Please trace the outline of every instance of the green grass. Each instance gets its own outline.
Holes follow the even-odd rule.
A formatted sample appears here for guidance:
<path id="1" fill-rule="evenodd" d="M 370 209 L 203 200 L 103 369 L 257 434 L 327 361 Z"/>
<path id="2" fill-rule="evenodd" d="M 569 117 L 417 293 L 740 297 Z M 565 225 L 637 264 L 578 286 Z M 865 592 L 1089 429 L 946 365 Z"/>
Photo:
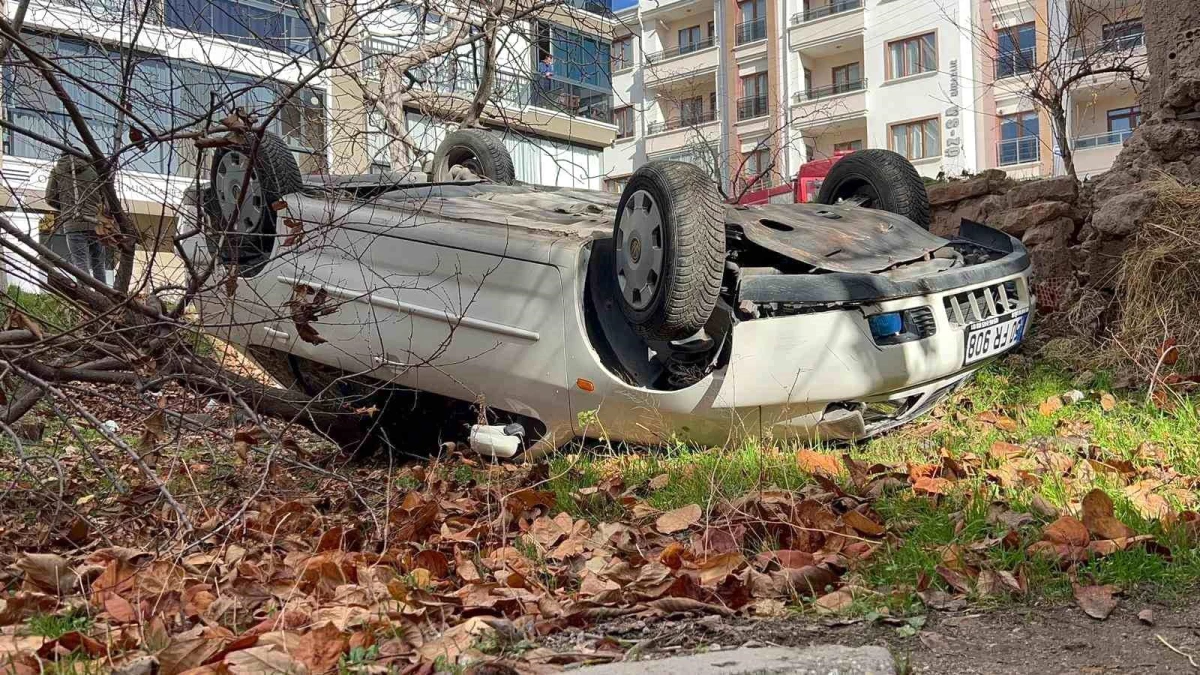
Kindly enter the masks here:
<path id="1" fill-rule="evenodd" d="M 1018 530 L 1019 545 L 1008 549 L 998 544 L 965 555 L 973 566 L 1020 573 L 1030 582 L 1030 598 L 1069 599 L 1072 592 L 1066 574 L 1049 560 L 1027 555 L 1026 548 L 1039 539 L 1047 519 L 1029 508 L 1035 495 L 1064 512 L 1077 508 L 1082 495 L 1096 486 L 1113 498 L 1117 517 L 1138 534 L 1151 534 L 1172 552 L 1170 557 L 1138 547 L 1080 564 L 1075 571 L 1079 580 L 1113 584 L 1164 601 L 1185 599 L 1200 587 L 1200 549 L 1157 521 L 1143 518 L 1123 491 L 1127 483 L 1114 474 L 1078 468 L 1086 451 L 1107 461 L 1126 460 L 1151 475 L 1162 468 L 1185 476 L 1200 476 L 1200 417 L 1192 400 L 1182 399 L 1172 412 L 1146 404 L 1144 391 L 1119 395 L 1116 409 L 1105 411 L 1099 397 L 1113 384 L 1108 373 L 1098 373 L 1084 389 L 1073 372 L 1053 364 L 1013 358 L 985 368 L 969 386 L 929 417 L 887 436 L 848 449 L 857 461 L 895 465 L 939 463 L 942 452 L 953 458 L 982 460 L 984 470 L 1000 466 L 986 454 L 995 441 L 1047 448 L 1077 460 L 1077 473 L 1065 477 L 1043 470 L 1037 484 L 1002 487 L 982 474 L 955 482 L 938 503 L 907 490 L 880 498 L 872 506 L 899 536 L 899 544 L 884 543 L 866 563 L 850 571 L 847 580 L 887 593 L 855 604 L 853 611 L 865 613 L 886 607 L 893 613 L 919 607 L 913 594 L 919 579 L 929 578 L 935 587 L 948 588 L 935 571 L 947 550 L 965 550 L 982 540 L 1004 536 L 1008 526 L 988 522 L 989 505 L 998 503 L 1034 518 Z M 750 441 L 738 446 L 714 449 L 677 446 L 636 452 L 580 451 L 552 458 L 550 484 L 560 509 L 597 523 L 628 517 L 620 503 L 595 495 L 581 495 L 579 490 L 620 481 L 623 489 L 633 488 L 651 506 L 664 510 L 694 503 L 704 508 L 761 489 L 798 490 L 812 480 L 795 462 L 795 446 L 770 447 Z M 1078 387 L 1089 397 L 1048 415 L 1041 415 L 1037 404 Z M 1017 427 L 1006 430 L 978 420 L 985 411 L 1013 419 Z M 666 473 L 666 485 L 656 490 L 648 487 L 652 478 Z M 747 542 L 748 555 L 770 546 L 770 542 Z M 984 605 L 1020 600 L 971 598 Z M 918 432 L 931 418 L 939 422 L 933 431 Z M 1081 450 L 1064 437 L 1084 437 Z M 1180 511 L 1181 494 L 1166 497 Z M 1145 448 L 1156 448 L 1164 459 L 1158 462 Z"/>
<path id="2" fill-rule="evenodd" d="M 4 299 L 0 299 L 0 324 L 6 322 L 12 305 L 18 308 L 45 328 L 64 329 L 74 326 L 78 319 L 78 313 L 59 298 L 49 293 L 37 293 L 23 292 L 17 286 L 13 285 L 7 289 Z"/>
<path id="3" fill-rule="evenodd" d="M 86 634 L 91 628 L 93 624 L 93 619 L 82 612 L 69 612 L 65 614 L 40 614 L 28 619 L 28 629 L 30 634 L 43 637 L 50 641 L 70 632 L 78 632 Z"/>

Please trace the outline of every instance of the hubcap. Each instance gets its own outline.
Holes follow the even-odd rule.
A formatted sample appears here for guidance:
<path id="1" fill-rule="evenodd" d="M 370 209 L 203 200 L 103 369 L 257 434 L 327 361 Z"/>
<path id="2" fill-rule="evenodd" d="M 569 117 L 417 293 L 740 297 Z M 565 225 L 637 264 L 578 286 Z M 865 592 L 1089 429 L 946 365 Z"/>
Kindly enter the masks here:
<path id="1" fill-rule="evenodd" d="M 638 190 L 631 195 L 620 218 L 616 240 L 617 278 L 624 299 L 633 309 L 642 310 L 649 306 L 661 282 L 663 262 L 663 224 L 660 210 L 651 195 L 644 190 Z"/>
<path id="2" fill-rule="evenodd" d="M 216 167 L 214 185 L 223 219 L 232 225 L 233 230 L 240 233 L 256 232 L 259 227 L 264 205 L 260 186 L 250 167 L 248 157 L 239 151 L 229 151 L 222 155 Z M 244 193 L 242 189 L 248 173 L 250 177 Z"/>

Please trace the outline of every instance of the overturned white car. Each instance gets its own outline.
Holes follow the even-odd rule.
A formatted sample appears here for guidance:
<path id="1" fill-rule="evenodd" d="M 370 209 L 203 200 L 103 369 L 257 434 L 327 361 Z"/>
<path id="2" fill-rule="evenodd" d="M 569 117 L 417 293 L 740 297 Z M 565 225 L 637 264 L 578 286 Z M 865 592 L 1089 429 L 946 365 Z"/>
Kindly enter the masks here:
<path id="1" fill-rule="evenodd" d="M 863 150 L 838 161 L 821 189 L 821 204 L 731 206 L 723 203 L 712 180 L 694 165 L 652 161 L 636 171 L 622 194 L 514 185 L 511 161 L 498 140 L 483 130 L 451 133 L 436 155 L 431 174 L 361 176 L 304 183 L 286 146 L 269 135 L 217 150 L 209 186 L 189 211 L 206 233 L 190 241 L 191 264 L 221 269 L 202 301 L 202 318 L 209 330 L 246 347 L 281 382 L 324 397 L 386 402 L 368 424 L 395 429 L 390 441 L 402 444 L 415 428 L 437 426 L 430 412 L 478 404 L 491 424 L 511 424 L 512 442 L 498 443 L 476 428 L 477 446 L 495 454 L 537 454 L 581 435 L 650 445 L 673 438 L 716 445 L 736 435 L 861 440 L 917 417 L 965 380 L 978 366 L 1022 341 L 1032 310 L 1029 257 L 1018 239 L 965 220 L 958 237 L 945 240 L 928 232 L 929 207 L 922 180 L 903 157 L 883 150 Z M 464 440 L 479 411 L 457 422 Z"/>

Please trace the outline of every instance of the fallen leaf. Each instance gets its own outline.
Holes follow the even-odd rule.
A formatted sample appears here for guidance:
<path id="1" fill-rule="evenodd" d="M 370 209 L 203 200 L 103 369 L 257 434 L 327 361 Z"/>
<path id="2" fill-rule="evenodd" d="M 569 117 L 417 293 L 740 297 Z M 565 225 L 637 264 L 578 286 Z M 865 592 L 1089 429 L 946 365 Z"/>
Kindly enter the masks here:
<path id="1" fill-rule="evenodd" d="M 1059 544 L 1067 544 L 1073 546 L 1083 547 L 1087 545 L 1090 538 L 1088 529 L 1082 522 L 1072 516 L 1063 516 L 1046 527 L 1043 532 L 1043 538 L 1048 541 Z"/>
<path id="2" fill-rule="evenodd" d="M 863 535 L 874 537 L 882 536 L 885 532 L 885 528 L 854 509 L 843 514 L 842 517 L 844 523 Z"/>
<path id="3" fill-rule="evenodd" d="M 808 449 L 802 449 L 795 453 L 797 463 L 802 471 L 811 474 L 822 474 L 833 477 L 842 475 L 845 470 L 843 463 L 836 455 L 819 453 Z"/>
<path id="4" fill-rule="evenodd" d="M 1064 405 L 1061 397 L 1056 395 L 1048 398 L 1041 402 L 1038 407 L 1039 413 L 1044 416 L 1049 416 L 1053 414 L 1064 407 Z"/>
<path id="5" fill-rule="evenodd" d="M 1152 609 L 1147 608 L 1138 612 L 1137 617 L 1140 622 L 1151 627 L 1155 624 L 1155 615 Z"/>
<path id="6" fill-rule="evenodd" d="M 1136 534 L 1132 529 L 1121 522 L 1114 516 L 1114 505 L 1108 495 L 1099 489 L 1092 489 L 1084 498 L 1082 504 L 1082 515 L 1083 521 L 1090 533 L 1100 539 L 1119 539 L 1132 537 Z"/>
<path id="7" fill-rule="evenodd" d="M 1105 620 L 1116 607 L 1118 603 L 1114 596 L 1117 591 L 1116 587 L 1112 585 L 1095 585 L 1087 586 L 1073 585 L 1075 599 L 1079 607 L 1089 616 L 1098 620 Z"/>
<path id="8" fill-rule="evenodd" d="M 1101 395 L 1099 400 L 1102 410 L 1106 412 L 1112 412 L 1117 406 L 1117 399 L 1110 393 L 1105 392 Z"/>
<path id="9" fill-rule="evenodd" d="M 854 599 L 850 590 L 846 589 L 840 589 L 820 597 L 814 601 L 814 605 L 819 612 L 824 613 L 833 613 L 838 612 L 851 606 Z"/>
<path id="10" fill-rule="evenodd" d="M 685 530 L 698 522 L 703 514 L 699 505 L 690 504 L 661 514 L 656 521 L 656 529 L 663 534 L 669 534 Z"/>
<path id="11" fill-rule="evenodd" d="M 272 646 L 262 646 L 229 653 L 225 658 L 225 663 L 231 675 L 308 675 L 309 669 L 294 658 Z"/>
<path id="12" fill-rule="evenodd" d="M 24 572 L 26 581 L 37 590 L 63 595 L 71 592 L 76 586 L 78 582 L 78 577 L 71 569 L 68 560 L 56 554 L 40 553 L 24 553 L 16 562 L 16 566 Z"/>
<path id="13" fill-rule="evenodd" d="M 660 474 L 650 479 L 648 485 L 651 490 L 660 490 L 668 486 L 669 482 L 669 475 L 664 473 L 665 474 Z"/>
<path id="14" fill-rule="evenodd" d="M 1060 514 L 1059 510 L 1050 503 L 1040 494 L 1035 494 L 1032 498 L 1030 504 L 1031 509 L 1040 515 L 1047 518 L 1057 518 Z"/>
<path id="15" fill-rule="evenodd" d="M 326 623 L 321 626 L 313 629 L 302 636 L 296 649 L 293 653 L 294 658 L 299 661 L 310 670 L 315 673 L 320 673 L 335 668 L 342 655 L 348 648 L 348 639 L 333 623 Z"/>

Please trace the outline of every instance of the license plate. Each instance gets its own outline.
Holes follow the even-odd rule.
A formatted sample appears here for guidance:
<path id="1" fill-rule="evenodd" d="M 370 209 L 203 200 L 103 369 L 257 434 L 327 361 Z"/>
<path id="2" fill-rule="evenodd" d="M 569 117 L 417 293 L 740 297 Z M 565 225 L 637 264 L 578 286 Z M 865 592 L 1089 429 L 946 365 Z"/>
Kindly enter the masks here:
<path id="1" fill-rule="evenodd" d="M 969 326 L 965 336 L 966 342 L 964 365 L 984 359 L 1012 348 L 1022 340 L 1028 317 L 1028 311 L 1019 314 L 997 317 Z"/>

